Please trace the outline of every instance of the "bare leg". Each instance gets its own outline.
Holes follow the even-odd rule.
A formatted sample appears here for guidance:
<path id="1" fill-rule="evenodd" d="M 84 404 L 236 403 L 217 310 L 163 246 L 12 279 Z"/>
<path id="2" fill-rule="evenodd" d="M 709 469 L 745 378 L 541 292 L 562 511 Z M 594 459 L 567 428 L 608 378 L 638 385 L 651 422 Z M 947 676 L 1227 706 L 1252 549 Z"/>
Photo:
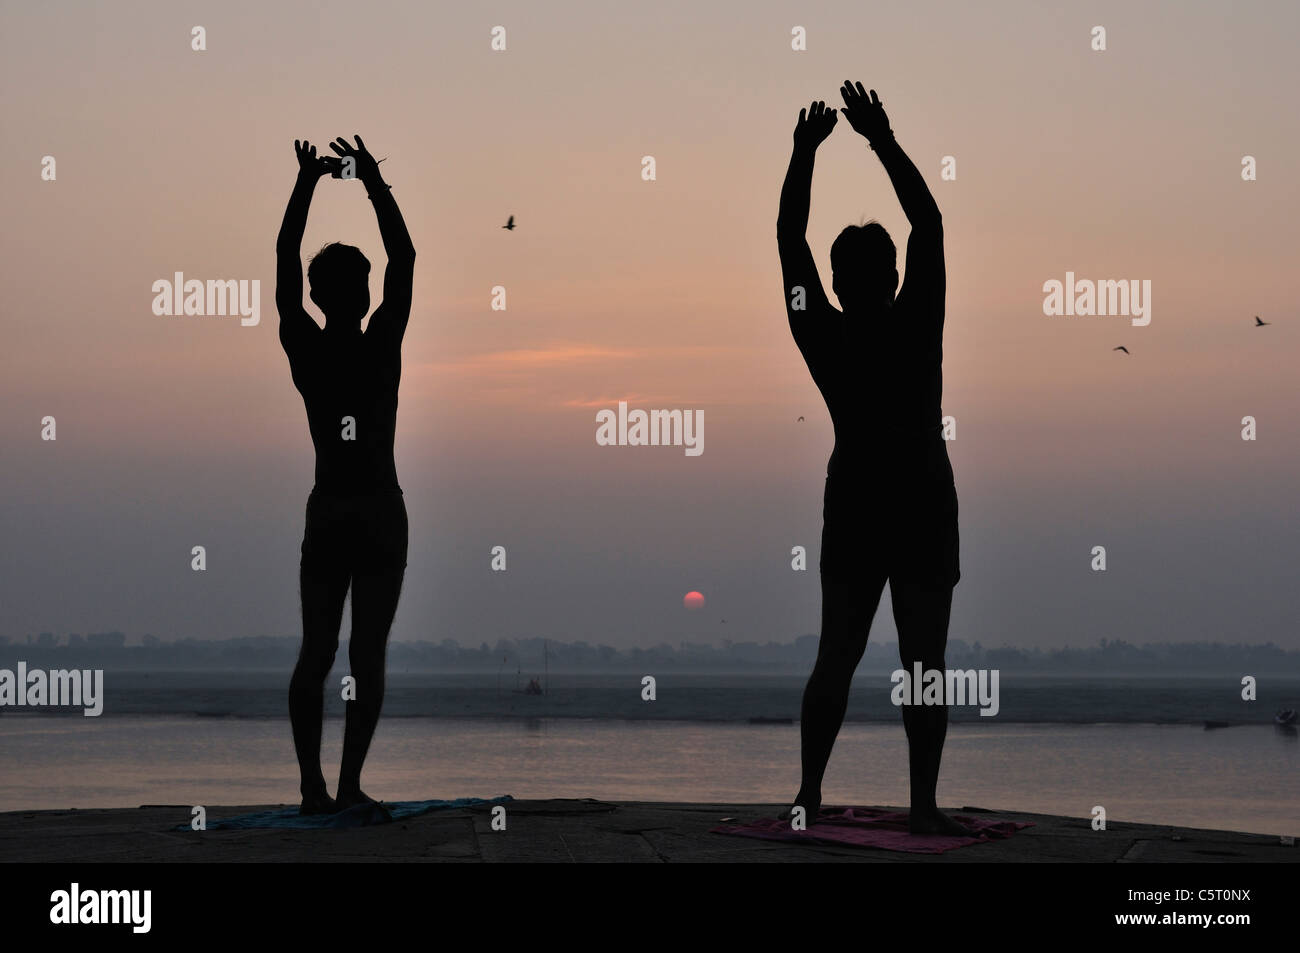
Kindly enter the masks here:
<path id="1" fill-rule="evenodd" d="M 347 702 L 344 742 L 338 792 L 339 806 L 346 807 L 372 800 L 361 791 L 360 778 L 362 769 L 381 711 L 385 687 L 386 646 L 399 598 L 405 571 L 404 566 L 394 569 L 370 570 L 354 575 L 352 585 L 352 633 L 349 651 L 350 664 L 356 687 L 356 700 Z"/>
<path id="2" fill-rule="evenodd" d="M 290 684 L 289 705 L 293 736 L 300 770 L 303 813 L 327 813 L 335 809 L 334 802 L 329 798 L 320 763 L 320 754 L 323 713 L 324 682 L 333 664 L 337 649 L 342 613 L 349 582 L 346 570 L 322 570 L 303 567 L 300 571 L 303 629 L 303 642 Z"/>
<path id="3" fill-rule="evenodd" d="M 947 705 L 903 705 L 902 714 L 909 745 L 910 788 L 911 792 L 910 826 L 912 833 L 970 836 L 971 831 L 939 812 L 936 797 L 937 783 L 948 718 Z M 924 671 L 945 671 L 945 653 L 953 587 L 947 585 L 890 579 L 893 610 L 899 637 L 900 656 L 904 669 L 911 673 L 915 662 L 920 662 Z"/>
<path id="4" fill-rule="evenodd" d="M 804 808 L 808 824 L 815 820 L 821 806 L 821 786 L 828 761 L 845 714 L 852 678 L 866 648 L 870 627 L 885 584 L 884 574 L 856 582 L 822 578 L 822 623 L 817 660 L 804 692 L 801 711 L 801 786 L 793 804 Z"/>

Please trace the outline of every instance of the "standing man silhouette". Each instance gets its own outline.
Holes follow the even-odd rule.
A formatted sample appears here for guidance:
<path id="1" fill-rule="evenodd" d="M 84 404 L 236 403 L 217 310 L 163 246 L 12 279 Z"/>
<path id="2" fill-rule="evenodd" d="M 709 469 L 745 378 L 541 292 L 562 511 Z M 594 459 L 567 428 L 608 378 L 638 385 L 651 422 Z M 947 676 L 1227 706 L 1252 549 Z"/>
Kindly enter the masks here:
<path id="1" fill-rule="evenodd" d="M 280 316 L 280 341 L 287 355 L 294 383 L 303 398 L 316 455 L 315 484 L 307 502 L 300 572 L 303 642 L 289 689 L 290 717 L 301 774 L 302 814 L 329 813 L 372 800 L 360 788 L 361 771 L 380 713 L 384 691 L 386 646 L 404 578 L 408 539 L 407 513 L 396 474 L 393 449 L 401 365 L 401 345 L 411 307 L 415 252 L 402 215 L 372 156 L 358 135 L 354 147 L 341 137 L 330 145 L 337 156 L 317 156 L 314 145 L 295 141 L 299 171 L 278 238 L 276 303 Z M 360 325 L 369 308 L 369 262 L 358 248 L 337 243 L 326 245 L 311 261 L 307 272 L 311 299 L 326 316 L 323 330 L 303 309 L 300 248 L 312 195 L 320 177 L 359 178 L 374 205 L 387 258 L 382 301 L 363 334 Z M 349 657 L 356 698 L 348 701 L 337 800 L 329 796 L 320 763 L 324 683 L 336 656 L 344 601 L 350 586 L 352 595 L 352 626 Z"/>
<path id="2" fill-rule="evenodd" d="M 914 662 L 942 671 L 953 588 L 959 579 L 956 489 L 942 433 L 940 402 L 945 276 L 941 214 L 922 177 L 897 142 L 877 94 L 847 81 L 841 89 L 846 120 L 867 140 L 884 167 L 910 224 L 904 285 L 899 291 L 895 244 L 879 223 L 846 227 L 831 246 L 833 287 L 843 310 L 832 307 L 825 294 L 805 237 L 815 153 L 837 123 L 836 111 L 817 101 L 799 114 L 792 156 L 782 190 L 777 232 L 789 322 L 795 340 L 829 409 L 836 444 L 827 467 L 820 569 L 823 604 L 818 658 L 804 693 L 801 718 L 802 783 L 794 802 L 813 824 L 820 809 L 822 778 L 845 713 L 852 676 L 863 654 L 884 586 L 889 581 L 903 667 L 910 673 Z M 901 711 L 909 745 L 912 832 L 969 835 L 969 831 L 937 810 L 936 787 L 947 722 L 946 706 L 907 706 Z"/>

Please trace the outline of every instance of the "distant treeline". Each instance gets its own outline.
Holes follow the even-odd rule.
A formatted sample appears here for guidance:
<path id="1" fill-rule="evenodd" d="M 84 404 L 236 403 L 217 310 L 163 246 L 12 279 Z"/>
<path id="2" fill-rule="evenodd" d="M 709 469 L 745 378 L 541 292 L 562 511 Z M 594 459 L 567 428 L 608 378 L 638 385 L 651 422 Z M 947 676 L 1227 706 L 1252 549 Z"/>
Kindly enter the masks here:
<path id="1" fill-rule="evenodd" d="M 527 676 L 540 675 L 547 664 L 552 672 L 595 673 L 633 671 L 805 673 L 812 668 L 819 638 L 806 634 L 789 643 L 724 641 L 719 646 L 685 643 L 623 649 L 580 641 L 568 642 L 530 638 L 464 646 L 454 640 L 390 643 L 389 671 L 522 672 Z M 1104 638 L 1095 646 L 1048 649 L 1007 647 L 991 648 L 954 639 L 949 642 L 946 658 L 949 668 L 997 669 L 1008 672 L 1067 674 L 1300 674 L 1300 651 L 1285 650 L 1272 644 L 1150 643 L 1141 646 Z M 35 668 L 113 668 L 135 670 L 286 670 L 293 665 L 299 645 L 297 638 L 260 636 L 213 640 L 164 641 L 150 634 L 130 646 L 125 634 L 117 631 L 60 638 L 46 632 L 22 641 L 0 637 L 0 667 L 11 668 L 20 658 Z M 871 642 L 861 671 L 891 671 L 899 666 L 896 643 Z"/>

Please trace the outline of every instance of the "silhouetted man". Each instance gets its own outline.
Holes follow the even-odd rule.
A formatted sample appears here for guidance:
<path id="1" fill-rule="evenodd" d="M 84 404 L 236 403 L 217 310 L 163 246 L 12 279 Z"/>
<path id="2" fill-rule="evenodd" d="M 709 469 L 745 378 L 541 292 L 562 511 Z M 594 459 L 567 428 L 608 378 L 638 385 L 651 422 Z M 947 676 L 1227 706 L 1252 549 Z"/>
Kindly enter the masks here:
<path id="1" fill-rule="evenodd" d="M 956 489 L 942 434 L 940 402 L 945 279 L 941 214 L 920 173 L 898 145 L 876 92 L 847 82 L 841 90 L 846 120 L 868 141 L 885 168 L 910 224 L 904 286 L 899 290 L 895 245 L 879 223 L 846 227 L 832 245 L 833 287 L 843 311 L 828 303 L 805 237 L 815 153 L 836 124 L 836 111 L 817 101 L 800 113 L 779 211 L 778 241 L 790 328 L 832 418 L 836 443 L 827 468 L 820 567 L 823 603 L 818 658 L 802 699 L 802 779 L 795 805 L 803 807 L 810 825 L 820 811 L 822 778 L 845 713 L 852 676 L 865 650 L 870 626 L 888 579 L 904 668 L 943 669 L 952 590 L 959 578 Z M 936 784 L 947 723 L 946 706 L 906 706 L 902 713 L 909 744 L 911 800 L 910 825 L 913 833 L 970 833 L 937 809 Z"/>
<path id="2" fill-rule="evenodd" d="M 316 454 L 315 485 L 308 499 L 300 571 L 303 643 L 290 685 L 290 715 L 301 776 L 302 814 L 327 813 L 370 801 L 359 785 L 362 767 L 383 703 L 386 647 L 405 572 L 408 538 L 407 514 L 395 469 L 393 450 L 401 364 L 400 348 L 410 311 L 415 253 L 405 223 L 372 155 L 358 136 L 354 147 L 341 138 L 330 146 L 338 156 L 317 156 L 315 146 L 295 141 L 300 171 L 279 233 L 276 301 L 280 316 L 280 339 L 289 360 L 294 383 L 303 398 Z M 369 262 L 358 248 L 336 243 L 325 246 L 309 263 L 310 298 L 325 315 L 325 328 L 319 327 L 303 308 L 300 248 L 312 195 L 320 177 L 359 178 L 374 205 L 387 258 L 382 301 L 363 334 L 360 326 L 369 308 Z M 352 594 L 352 626 L 349 657 L 356 695 L 348 702 L 337 800 L 330 798 L 320 764 L 324 682 L 336 655 L 344 601 L 350 585 Z"/>

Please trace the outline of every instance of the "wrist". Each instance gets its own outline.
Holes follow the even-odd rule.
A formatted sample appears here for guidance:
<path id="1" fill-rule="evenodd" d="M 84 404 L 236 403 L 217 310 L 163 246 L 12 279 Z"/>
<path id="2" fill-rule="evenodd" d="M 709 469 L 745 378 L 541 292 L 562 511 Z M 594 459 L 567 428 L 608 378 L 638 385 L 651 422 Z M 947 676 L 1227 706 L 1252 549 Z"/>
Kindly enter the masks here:
<path id="1" fill-rule="evenodd" d="M 871 149 L 876 150 L 896 144 L 895 136 L 892 129 L 888 129 L 883 132 L 875 134 L 867 138 Z"/>

